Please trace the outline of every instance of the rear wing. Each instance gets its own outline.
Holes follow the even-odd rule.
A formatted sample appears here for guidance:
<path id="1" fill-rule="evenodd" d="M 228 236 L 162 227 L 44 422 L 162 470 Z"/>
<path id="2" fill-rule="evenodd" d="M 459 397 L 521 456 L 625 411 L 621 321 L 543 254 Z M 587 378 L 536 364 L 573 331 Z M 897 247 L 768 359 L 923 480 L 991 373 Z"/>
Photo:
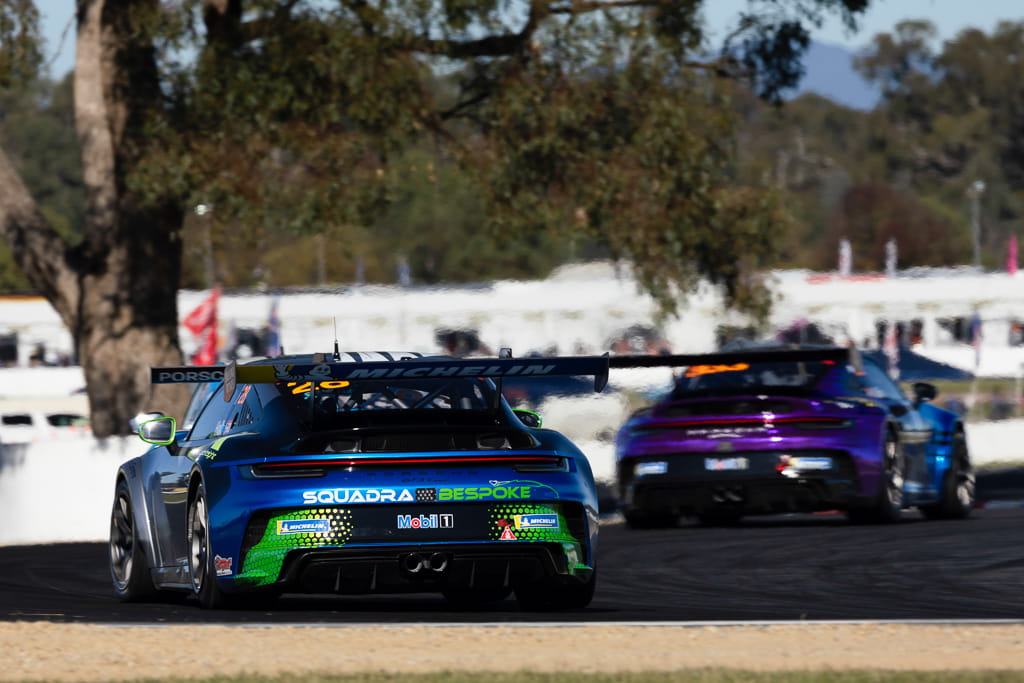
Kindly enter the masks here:
<path id="1" fill-rule="evenodd" d="M 629 356 L 587 356 L 512 358 L 431 358 L 415 357 L 396 361 L 334 362 L 321 355 L 314 356 L 314 363 L 291 363 L 283 362 L 237 366 L 234 360 L 223 366 L 184 366 L 151 368 L 151 384 L 224 382 L 225 401 L 233 394 L 238 383 L 247 384 L 289 382 L 320 382 L 365 379 L 425 379 L 467 377 L 501 379 L 509 377 L 594 376 L 594 391 L 601 392 L 607 384 L 609 369 L 666 367 L 788 361 L 831 361 L 849 363 L 859 371 L 862 366 L 860 354 L 856 348 L 827 347 L 823 348 L 797 348 L 784 347 L 776 349 L 756 349 L 705 354 Z"/>
<path id="2" fill-rule="evenodd" d="M 616 356 L 608 359 L 610 368 L 687 367 L 697 365 L 730 365 L 740 363 L 820 361 L 830 361 L 848 363 L 860 372 L 862 365 L 861 355 L 856 348 L 830 347 L 807 348 L 779 347 L 775 348 L 763 348 L 703 354 L 630 356 Z"/>
<path id="3" fill-rule="evenodd" d="M 245 384 L 287 382 L 317 382 L 364 379 L 422 379 L 466 377 L 500 379 L 508 377 L 593 376 L 595 391 L 601 391 L 608 382 L 609 356 L 580 356 L 576 357 L 494 358 L 453 359 L 449 358 L 412 358 L 394 361 L 349 362 L 287 363 L 259 364 L 237 366 L 234 361 L 224 366 L 151 367 L 151 384 L 182 383 L 224 382 L 225 395 L 230 396 L 239 382 Z"/>

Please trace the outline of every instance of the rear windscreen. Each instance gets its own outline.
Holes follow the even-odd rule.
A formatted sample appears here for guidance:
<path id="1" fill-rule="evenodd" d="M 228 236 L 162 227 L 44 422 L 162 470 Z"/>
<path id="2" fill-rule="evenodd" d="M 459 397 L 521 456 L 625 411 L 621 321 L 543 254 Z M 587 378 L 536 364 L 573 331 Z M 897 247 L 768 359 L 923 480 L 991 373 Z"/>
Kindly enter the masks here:
<path id="1" fill-rule="evenodd" d="M 826 373 L 839 367 L 835 361 L 825 360 L 821 361 L 799 361 L 738 363 L 693 365 L 684 369 L 675 386 L 672 398 L 682 398 L 692 394 L 705 394 L 709 392 L 746 392 L 761 389 L 772 389 L 809 390 L 815 387 Z"/>

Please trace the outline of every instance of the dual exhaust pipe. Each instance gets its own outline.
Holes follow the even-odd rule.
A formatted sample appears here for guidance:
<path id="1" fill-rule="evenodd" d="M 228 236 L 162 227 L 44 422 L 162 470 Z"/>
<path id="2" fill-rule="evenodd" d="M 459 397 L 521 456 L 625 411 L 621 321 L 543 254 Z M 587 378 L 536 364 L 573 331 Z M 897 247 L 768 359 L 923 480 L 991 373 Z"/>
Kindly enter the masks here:
<path id="1" fill-rule="evenodd" d="M 720 504 L 732 504 L 743 503 L 745 499 L 741 487 L 727 487 L 719 486 L 714 489 L 712 495 L 713 502 Z"/>
<path id="2" fill-rule="evenodd" d="M 417 553 L 411 553 L 403 555 L 399 559 L 400 567 L 406 572 L 413 574 L 419 574 L 425 572 L 441 573 L 445 571 L 449 562 L 447 555 L 439 552 L 435 552 L 428 555 Z"/>

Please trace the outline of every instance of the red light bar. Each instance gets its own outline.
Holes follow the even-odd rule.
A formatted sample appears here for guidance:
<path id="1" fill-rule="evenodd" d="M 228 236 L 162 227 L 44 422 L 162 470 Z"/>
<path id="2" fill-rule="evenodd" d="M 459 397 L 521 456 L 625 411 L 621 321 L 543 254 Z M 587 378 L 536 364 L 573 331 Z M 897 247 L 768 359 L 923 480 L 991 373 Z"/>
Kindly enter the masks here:
<path id="1" fill-rule="evenodd" d="M 842 418 L 828 417 L 799 417 L 795 416 L 783 417 L 773 417 L 767 416 L 759 418 L 722 418 L 708 419 L 696 417 L 689 421 L 682 419 L 678 421 L 645 423 L 637 425 L 637 429 L 691 428 L 707 426 L 767 426 L 775 424 L 804 423 L 840 424 L 846 421 Z"/>
<path id="2" fill-rule="evenodd" d="M 512 464 L 535 463 L 555 464 L 561 461 L 560 457 L 545 456 L 451 456 L 445 457 L 388 458 L 384 457 L 352 458 L 325 460 L 310 460 L 264 463 L 257 466 L 261 468 L 288 468 L 305 467 L 309 468 L 338 466 L 345 467 L 364 465 L 373 465 L 377 466 L 390 464 L 403 465 L 416 465 L 450 463 L 470 464 L 489 463 L 493 464 L 504 463 Z"/>

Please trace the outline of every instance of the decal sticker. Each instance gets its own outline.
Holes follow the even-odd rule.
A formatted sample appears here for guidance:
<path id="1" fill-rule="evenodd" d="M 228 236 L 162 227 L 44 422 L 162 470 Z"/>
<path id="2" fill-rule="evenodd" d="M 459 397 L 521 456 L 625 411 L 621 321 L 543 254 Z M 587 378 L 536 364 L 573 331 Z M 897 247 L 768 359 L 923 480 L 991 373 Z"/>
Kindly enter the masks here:
<path id="1" fill-rule="evenodd" d="M 438 497 L 439 501 L 478 500 L 488 500 L 493 499 L 497 500 L 512 499 L 524 500 L 531 497 L 531 486 L 494 486 L 492 487 L 463 487 L 438 490 Z"/>
<path id="2" fill-rule="evenodd" d="M 279 535 L 292 534 L 305 534 L 309 533 L 326 534 L 330 533 L 331 529 L 330 520 L 322 519 L 296 520 L 277 520 L 277 532 Z"/>
<path id="3" fill-rule="evenodd" d="M 306 547 L 343 546 L 351 539 L 354 529 L 352 513 L 348 508 L 306 508 L 276 515 L 268 520 L 262 536 L 246 553 L 236 580 L 254 586 L 266 585 L 277 580 L 287 553 L 295 548 Z M 300 526 L 311 524 L 317 526 L 326 521 L 326 529 L 322 531 L 318 528 L 306 530 Z M 281 528 L 288 529 L 286 533 L 278 532 Z"/>
<path id="4" fill-rule="evenodd" d="M 736 457 L 732 458 L 704 458 L 705 470 L 718 471 L 725 471 L 746 470 L 750 468 L 750 460 L 745 457 Z"/>
<path id="5" fill-rule="evenodd" d="M 509 500 L 524 500 L 534 498 L 558 499 L 559 495 L 557 489 L 541 482 L 526 480 L 516 480 L 502 481 L 490 480 L 487 487 L 470 487 L 442 488 L 437 490 L 438 501 Z"/>
<path id="6" fill-rule="evenodd" d="M 504 528 L 498 540 L 506 541 L 511 539 L 513 541 L 518 540 L 513 533 L 511 528 L 512 522 L 507 519 L 500 519 L 497 523 L 499 527 Z"/>
<path id="7" fill-rule="evenodd" d="M 406 515 L 397 515 L 397 529 L 439 529 L 437 528 L 449 529 L 454 528 L 454 514 Z"/>
<path id="8" fill-rule="evenodd" d="M 688 435 L 696 437 L 699 436 L 704 436 L 710 439 L 731 438 L 741 438 L 745 435 L 761 433 L 767 431 L 764 426 L 741 426 L 737 427 L 699 427 L 687 429 Z"/>
<path id="9" fill-rule="evenodd" d="M 651 461 L 637 463 L 634 470 L 634 474 L 638 477 L 644 476 L 664 474 L 668 471 L 668 461 Z"/>
<path id="10" fill-rule="evenodd" d="M 313 382 L 304 382 L 300 383 L 294 382 L 288 382 L 286 386 L 290 389 L 293 395 L 301 395 L 312 390 Z M 350 386 L 350 382 L 342 380 L 332 381 L 317 382 L 317 386 L 324 389 L 340 389 Z"/>
<path id="11" fill-rule="evenodd" d="M 436 488 L 417 488 L 415 492 L 415 498 L 416 502 L 436 502 L 438 497 Z"/>
<path id="12" fill-rule="evenodd" d="M 189 367 L 181 368 L 155 368 L 151 370 L 151 383 L 198 383 L 219 381 L 223 380 L 223 368 L 196 370 Z"/>
<path id="13" fill-rule="evenodd" d="M 512 502 L 492 506 L 488 514 L 490 528 L 493 530 L 489 540 L 499 540 L 507 528 L 512 529 L 512 535 L 519 541 L 550 541 L 571 542 L 575 540 L 563 515 L 559 512 L 557 504 L 544 504 Z"/>
<path id="14" fill-rule="evenodd" d="M 223 558 L 218 555 L 215 555 L 214 560 L 214 565 L 216 574 L 218 577 L 223 576 L 228 576 L 232 574 L 232 570 L 233 558 Z"/>
<path id="15" fill-rule="evenodd" d="M 293 375 L 291 371 L 296 366 L 290 365 L 273 365 L 276 381 L 301 380 L 323 381 L 331 379 L 331 369 L 329 365 L 325 364 L 319 364 L 310 368 L 306 374 Z"/>
<path id="16" fill-rule="evenodd" d="M 516 529 L 535 529 L 539 528 L 552 529 L 556 529 L 560 527 L 558 514 L 537 514 L 515 515 L 513 518 Z"/>
<path id="17" fill-rule="evenodd" d="M 304 504 L 366 503 L 373 503 L 415 501 L 409 489 L 373 488 L 363 489 L 328 489 L 303 491 L 302 500 Z"/>
<path id="18" fill-rule="evenodd" d="M 749 364 L 745 363 L 738 363 L 734 364 L 722 364 L 700 365 L 690 366 L 683 377 L 690 378 L 710 374 L 741 371 L 749 369 Z"/>

